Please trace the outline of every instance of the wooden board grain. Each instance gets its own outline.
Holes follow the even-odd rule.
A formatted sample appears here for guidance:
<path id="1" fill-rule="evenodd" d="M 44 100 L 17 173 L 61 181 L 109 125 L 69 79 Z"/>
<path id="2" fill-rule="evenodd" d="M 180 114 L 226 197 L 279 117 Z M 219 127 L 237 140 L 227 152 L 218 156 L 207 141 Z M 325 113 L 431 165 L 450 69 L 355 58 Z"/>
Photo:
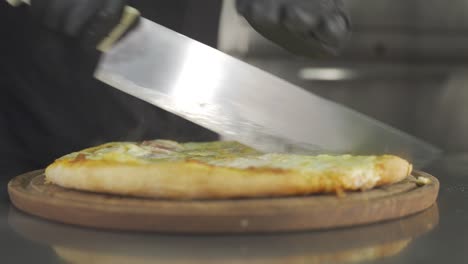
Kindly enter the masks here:
<path id="1" fill-rule="evenodd" d="M 406 216 L 427 209 L 436 201 L 440 182 L 434 177 L 422 172 L 414 172 L 414 176 L 423 176 L 432 180 L 429 185 L 418 186 L 412 176 L 402 182 L 368 191 L 347 193 L 345 197 L 338 197 L 334 195 L 313 195 L 296 197 L 214 200 L 178 201 L 171 200 L 136 198 L 77 191 L 45 183 L 43 171 L 35 171 L 18 176 L 9 182 L 8 189 L 12 203 L 19 209 L 31 214 L 59 222 L 90 227 L 121 230 L 131 230 L 179 233 L 236 233 L 293 231 L 334 228 L 372 223 Z"/>

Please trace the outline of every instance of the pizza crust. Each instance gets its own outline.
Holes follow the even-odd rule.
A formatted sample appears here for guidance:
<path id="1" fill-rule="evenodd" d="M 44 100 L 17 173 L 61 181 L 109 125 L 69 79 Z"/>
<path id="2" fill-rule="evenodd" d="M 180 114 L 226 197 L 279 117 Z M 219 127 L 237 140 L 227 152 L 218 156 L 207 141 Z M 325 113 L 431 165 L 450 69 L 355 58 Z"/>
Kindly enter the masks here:
<path id="1" fill-rule="evenodd" d="M 407 161 L 395 156 L 388 155 L 376 157 L 373 168 L 364 170 L 335 169 L 323 171 L 303 171 L 291 169 L 265 168 L 248 168 L 244 169 L 216 166 L 198 161 L 167 161 L 143 164 L 90 160 L 71 161 L 66 159 L 58 160 L 46 169 L 46 180 L 63 187 L 95 192 L 144 197 L 176 199 L 211 199 L 249 197 L 263 197 L 301 195 L 317 193 L 341 192 L 347 190 L 364 190 L 383 185 L 401 181 L 411 173 L 412 166 Z"/>
<path id="2" fill-rule="evenodd" d="M 376 167 L 379 172 L 381 176 L 379 181 L 377 182 L 377 186 L 395 183 L 400 181 L 410 175 L 413 169 L 412 164 L 405 160 L 395 156 L 389 155 L 384 155 L 377 160 Z"/>

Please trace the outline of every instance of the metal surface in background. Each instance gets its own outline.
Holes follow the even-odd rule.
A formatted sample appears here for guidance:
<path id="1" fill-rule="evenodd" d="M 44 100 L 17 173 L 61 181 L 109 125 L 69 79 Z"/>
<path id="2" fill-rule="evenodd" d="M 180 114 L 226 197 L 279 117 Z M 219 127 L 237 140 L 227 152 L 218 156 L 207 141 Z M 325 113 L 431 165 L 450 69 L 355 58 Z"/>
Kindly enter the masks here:
<path id="1" fill-rule="evenodd" d="M 420 140 L 391 127 L 338 104 L 319 97 L 281 79 L 243 62 L 143 18 L 139 26 L 109 52 L 104 55 L 96 73 L 97 78 L 116 88 L 178 115 L 220 134 L 226 138 L 233 139 L 267 152 L 287 152 L 315 154 L 319 153 L 386 154 L 396 154 L 410 159 L 418 168 L 438 155 L 438 149 Z"/>

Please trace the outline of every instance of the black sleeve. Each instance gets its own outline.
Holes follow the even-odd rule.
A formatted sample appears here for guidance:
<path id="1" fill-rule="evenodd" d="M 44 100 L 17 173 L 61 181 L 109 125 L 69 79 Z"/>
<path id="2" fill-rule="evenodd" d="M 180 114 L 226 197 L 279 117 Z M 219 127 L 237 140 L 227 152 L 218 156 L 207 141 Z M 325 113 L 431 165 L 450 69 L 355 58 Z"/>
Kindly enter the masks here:
<path id="1" fill-rule="evenodd" d="M 59 156 L 100 143 L 112 141 L 139 140 L 162 138 L 183 141 L 204 141 L 217 139 L 218 135 L 192 123 L 106 85 L 93 77 L 94 67 L 99 58 L 99 52 L 82 54 L 71 39 L 62 37 L 59 33 L 45 29 L 29 18 L 27 7 L 13 8 L 6 5 L 4 1 L 0 0 L 0 161 L 0 177 L 12 177 L 11 173 L 17 173 L 42 168 Z M 187 9 L 162 9 L 155 6 L 159 13 L 167 13 L 166 16 L 183 14 Z M 157 22 L 157 14 L 150 14 Z"/>

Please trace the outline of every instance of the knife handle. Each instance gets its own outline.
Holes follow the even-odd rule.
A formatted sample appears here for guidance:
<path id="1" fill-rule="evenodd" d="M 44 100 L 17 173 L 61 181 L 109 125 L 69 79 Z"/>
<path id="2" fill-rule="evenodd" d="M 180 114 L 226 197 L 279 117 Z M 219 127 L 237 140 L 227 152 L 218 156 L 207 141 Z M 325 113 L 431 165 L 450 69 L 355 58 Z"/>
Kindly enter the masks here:
<path id="1" fill-rule="evenodd" d="M 21 4 L 25 4 L 30 5 L 30 0 L 6 0 L 6 2 L 10 4 L 10 5 L 15 7 L 21 5 Z"/>
<path id="2" fill-rule="evenodd" d="M 108 51 L 113 45 L 116 41 L 120 39 L 135 22 L 139 18 L 140 14 L 138 10 L 134 8 L 129 6 L 125 6 L 123 12 L 121 19 L 119 23 L 96 47 L 98 51 L 104 52 Z"/>
<path id="3" fill-rule="evenodd" d="M 121 19 L 118 25 L 98 44 L 96 48 L 101 52 L 105 52 L 111 48 L 116 41 L 120 39 L 124 34 L 134 23 L 138 18 L 140 16 L 140 12 L 135 8 L 128 6 L 124 6 L 123 13 Z M 15 7 L 24 4 L 31 5 L 30 0 L 6 0 L 9 4 Z"/>

